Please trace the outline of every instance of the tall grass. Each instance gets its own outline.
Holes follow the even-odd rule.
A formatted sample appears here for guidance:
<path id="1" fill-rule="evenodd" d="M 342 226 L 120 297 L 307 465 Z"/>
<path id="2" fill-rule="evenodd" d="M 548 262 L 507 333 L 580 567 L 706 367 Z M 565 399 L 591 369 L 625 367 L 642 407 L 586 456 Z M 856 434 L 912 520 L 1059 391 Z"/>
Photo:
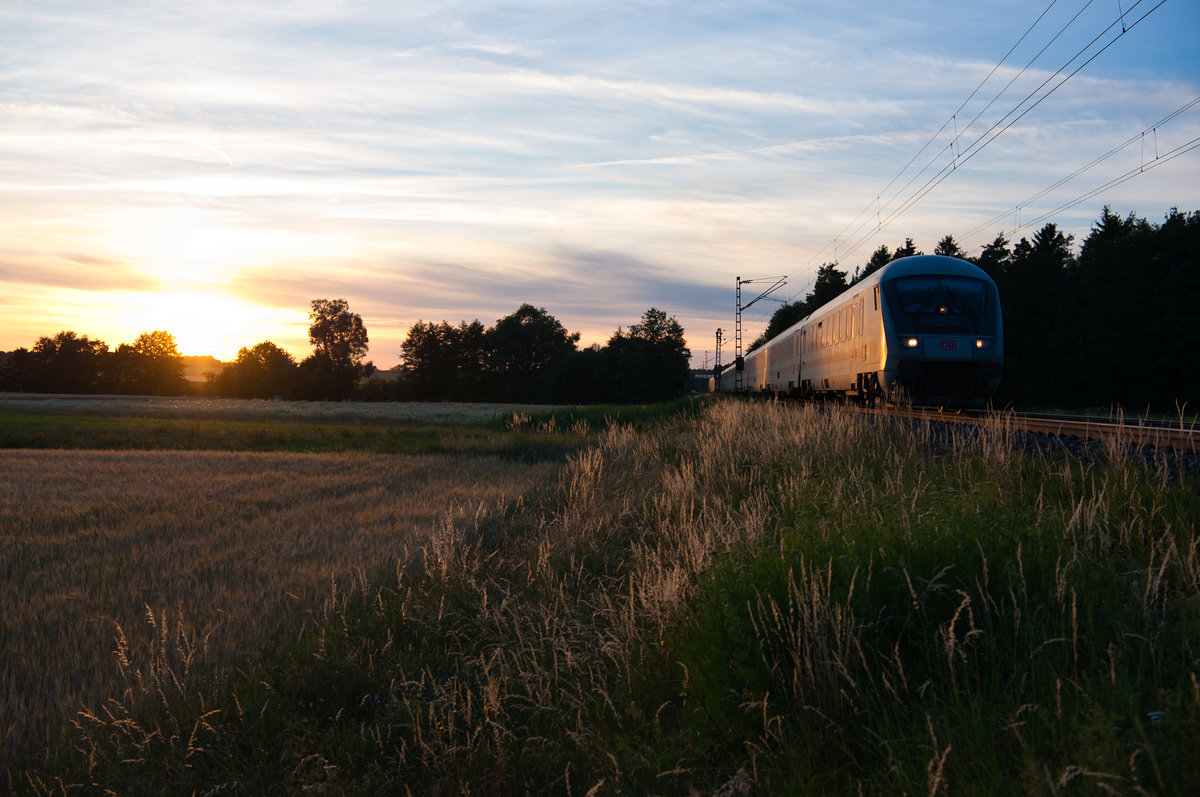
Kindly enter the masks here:
<path id="1" fill-rule="evenodd" d="M 144 794 L 162 791 L 454 793 L 1046 793 L 1189 793 L 1199 784 L 1191 757 L 1200 732 L 1197 625 L 1200 615 L 1200 487 L 1120 456 L 1086 467 L 1067 457 L 1027 458 L 1002 420 L 976 435 L 821 409 L 727 402 L 683 419 L 638 431 L 617 425 L 568 461 L 551 489 L 528 493 L 520 506 L 451 518 L 385 582 L 368 580 L 328 596 L 318 625 L 226 678 L 202 682 L 189 678 L 192 644 L 159 635 L 150 652 L 164 663 L 127 680 L 125 691 L 80 720 L 77 753 L 21 781 L 31 792 L 79 782 Z"/>

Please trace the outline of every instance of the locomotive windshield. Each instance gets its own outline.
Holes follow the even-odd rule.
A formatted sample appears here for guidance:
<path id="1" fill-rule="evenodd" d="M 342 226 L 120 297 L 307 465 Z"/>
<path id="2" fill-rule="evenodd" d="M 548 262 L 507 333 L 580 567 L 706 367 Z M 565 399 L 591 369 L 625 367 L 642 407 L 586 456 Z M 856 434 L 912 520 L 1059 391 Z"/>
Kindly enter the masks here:
<path id="1" fill-rule="evenodd" d="M 981 315 L 985 308 L 985 285 L 981 281 L 965 277 L 943 276 L 915 276 L 897 279 L 894 283 L 902 311 L 908 313 L 957 314 Z"/>
<path id="2" fill-rule="evenodd" d="M 958 331 L 969 333 L 977 331 L 980 320 L 988 312 L 987 287 L 985 282 L 970 277 L 943 275 L 921 275 L 898 278 L 891 282 L 898 325 L 905 331 Z"/>

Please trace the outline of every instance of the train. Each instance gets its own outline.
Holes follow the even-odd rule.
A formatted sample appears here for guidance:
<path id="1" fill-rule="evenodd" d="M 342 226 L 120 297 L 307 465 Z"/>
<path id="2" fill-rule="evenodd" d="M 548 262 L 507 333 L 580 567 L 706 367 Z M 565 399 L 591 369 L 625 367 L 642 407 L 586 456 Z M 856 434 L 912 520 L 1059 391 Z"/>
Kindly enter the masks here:
<path id="1" fill-rule="evenodd" d="M 984 408 L 999 386 L 1003 365 L 1003 325 L 999 296 L 994 281 L 977 266 L 959 258 L 937 255 L 914 255 L 892 261 L 713 377 L 709 388 L 721 392 L 743 392 L 802 398 L 836 398 L 865 405 L 904 404 L 964 408 Z"/>

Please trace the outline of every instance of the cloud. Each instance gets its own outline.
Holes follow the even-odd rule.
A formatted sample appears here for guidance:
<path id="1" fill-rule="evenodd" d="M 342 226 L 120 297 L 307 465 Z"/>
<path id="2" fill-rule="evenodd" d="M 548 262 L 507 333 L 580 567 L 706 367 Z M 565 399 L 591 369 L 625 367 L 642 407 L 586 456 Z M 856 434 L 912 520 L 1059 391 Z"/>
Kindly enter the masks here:
<path id="1" fill-rule="evenodd" d="M 27 289 L 31 286 L 64 288 L 81 292 L 101 292 L 135 290 L 153 292 L 161 288 L 162 282 L 146 275 L 124 262 L 82 253 L 60 253 L 44 256 L 28 254 L 6 255 L 0 250 L 0 283 L 7 284 L 16 289 Z"/>
<path id="2" fill-rule="evenodd" d="M 789 273 L 798 292 L 820 263 L 838 257 L 851 271 L 881 242 L 893 247 L 911 234 L 927 250 L 944 234 L 969 231 L 1157 121 L 1197 95 L 1195 50 L 1187 36 L 1200 12 L 1169 3 L 890 224 L 882 220 L 954 159 L 950 141 L 957 130 L 959 153 L 1074 51 L 1064 39 L 987 111 L 986 104 L 1047 39 L 1033 36 L 967 104 L 962 104 L 1045 4 L 813 3 L 502 3 L 456 0 L 435 4 L 337 1 L 138 4 L 101 0 L 53 5 L 16 0 L 1 7 L 0 216 L 0 291 L 43 289 L 50 298 L 93 294 L 99 304 L 121 291 L 218 289 L 304 317 L 310 298 L 345 295 L 381 328 L 406 329 L 416 317 L 493 322 L 527 300 L 598 336 L 634 322 L 652 304 L 698 326 L 731 314 L 733 276 Z M 1068 219 L 1083 231 L 1105 200 L 1154 218 L 1163 206 L 1200 204 L 1196 158 L 1191 155 L 1106 194 Z M 1163 147 L 1198 135 L 1200 111 L 1155 131 Z M 1081 178 L 1044 202 L 1051 209 L 1091 185 Z M 1115 10 L 1088 8 L 1080 30 L 1106 24 Z"/>

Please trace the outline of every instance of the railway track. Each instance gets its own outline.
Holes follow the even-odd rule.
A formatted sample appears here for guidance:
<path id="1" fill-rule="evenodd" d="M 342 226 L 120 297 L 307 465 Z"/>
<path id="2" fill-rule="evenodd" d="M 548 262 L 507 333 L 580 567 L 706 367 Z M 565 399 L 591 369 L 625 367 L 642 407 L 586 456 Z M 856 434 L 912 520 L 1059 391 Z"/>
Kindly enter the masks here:
<path id="1" fill-rule="evenodd" d="M 1012 424 L 1014 429 L 1035 434 L 1099 441 L 1125 447 L 1167 449 L 1196 453 L 1200 451 L 1200 430 L 1178 423 L 1158 422 L 1142 420 L 1130 421 L 1071 415 L 1025 413 L 1006 411 L 951 413 L 932 408 L 915 407 L 895 410 L 900 416 L 943 422 L 979 425 L 1001 421 Z"/>

